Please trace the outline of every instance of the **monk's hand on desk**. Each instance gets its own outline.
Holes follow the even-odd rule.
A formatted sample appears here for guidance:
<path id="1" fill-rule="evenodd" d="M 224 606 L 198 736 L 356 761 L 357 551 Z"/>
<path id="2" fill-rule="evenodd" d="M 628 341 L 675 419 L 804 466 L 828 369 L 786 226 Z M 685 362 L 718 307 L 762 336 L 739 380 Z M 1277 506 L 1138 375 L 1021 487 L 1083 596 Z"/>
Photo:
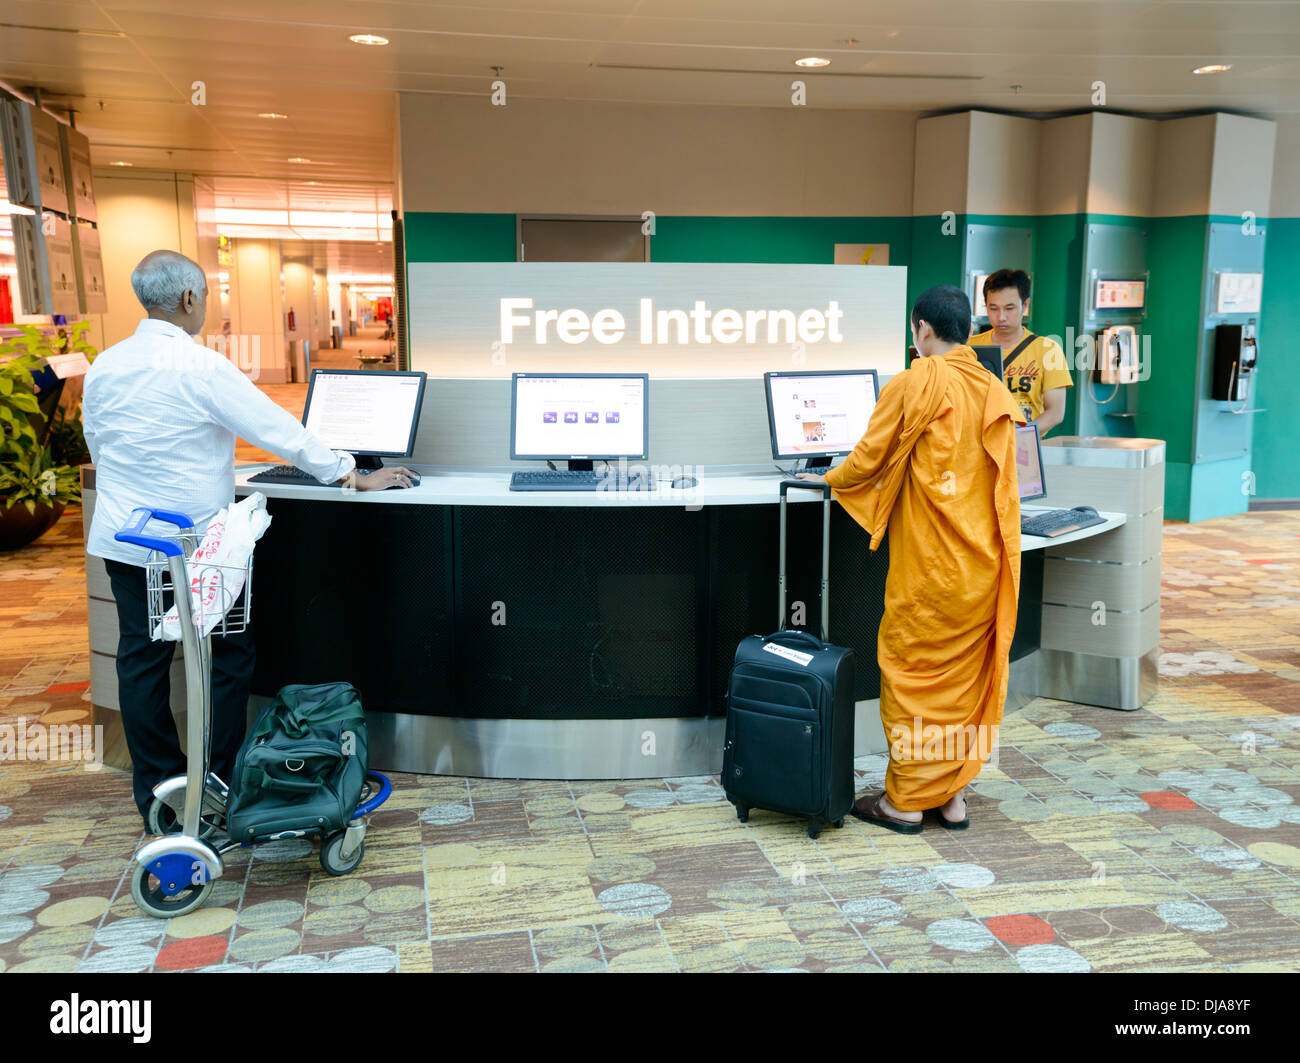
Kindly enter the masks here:
<path id="1" fill-rule="evenodd" d="M 344 481 L 345 486 L 353 487 L 359 491 L 383 490 L 393 486 L 405 488 L 412 486 L 412 471 L 404 467 L 385 467 L 366 473 L 353 470 Z"/>
<path id="2" fill-rule="evenodd" d="M 824 475 L 816 474 L 805 472 L 801 472 L 797 474 L 797 479 L 815 482 L 825 482 L 825 479 Z"/>

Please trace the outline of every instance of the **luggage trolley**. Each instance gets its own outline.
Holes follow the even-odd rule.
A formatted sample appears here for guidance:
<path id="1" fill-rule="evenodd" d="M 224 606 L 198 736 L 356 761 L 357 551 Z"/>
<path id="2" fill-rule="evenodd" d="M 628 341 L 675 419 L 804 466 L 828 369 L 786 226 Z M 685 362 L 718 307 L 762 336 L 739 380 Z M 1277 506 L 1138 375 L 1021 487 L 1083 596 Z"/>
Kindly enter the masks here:
<path id="1" fill-rule="evenodd" d="M 162 919 L 183 915 L 201 906 L 224 869 L 222 854 L 254 843 L 231 840 L 225 826 L 230 787 L 210 770 L 211 718 L 211 638 L 244 632 L 250 618 L 253 566 L 251 554 L 245 566 L 188 562 L 200 542 L 192 521 L 183 514 L 143 507 L 135 509 L 114 539 L 151 550 L 145 566 L 150 634 L 155 641 L 170 639 L 163 624 L 173 598 L 183 647 L 187 693 L 187 772 L 157 784 L 147 817 L 151 832 L 160 835 L 136 851 L 131 893 L 142 912 Z M 385 802 L 392 790 L 387 776 L 368 770 L 359 802 L 347 827 L 322 838 L 320 860 L 324 871 L 338 876 L 353 870 L 363 857 L 367 815 Z M 177 533 L 161 536 L 144 534 L 150 519 L 176 526 Z M 176 588 L 190 588 L 192 580 L 204 590 L 196 617 L 193 593 L 175 593 Z M 322 832 L 308 828 L 276 832 L 274 838 L 310 836 Z M 227 601 L 226 580 L 236 583 L 242 577 L 242 592 L 233 603 Z M 209 635 L 199 634 L 215 611 L 222 614 Z"/>

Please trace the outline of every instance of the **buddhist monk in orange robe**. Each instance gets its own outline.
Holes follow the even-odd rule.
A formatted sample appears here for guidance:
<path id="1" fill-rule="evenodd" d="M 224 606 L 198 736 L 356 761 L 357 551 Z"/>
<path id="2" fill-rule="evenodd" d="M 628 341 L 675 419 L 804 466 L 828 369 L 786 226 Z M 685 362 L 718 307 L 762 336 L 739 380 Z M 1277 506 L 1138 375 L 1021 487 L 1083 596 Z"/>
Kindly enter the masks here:
<path id="1" fill-rule="evenodd" d="M 824 474 L 835 498 L 870 535 L 873 551 L 889 529 L 890 562 L 877 650 L 881 676 L 881 715 L 890 755 L 884 793 L 859 799 L 853 815 L 904 834 L 921 831 L 923 811 L 938 808 L 942 825 L 958 830 L 968 826 L 963 788 L 976 777 L 994 745 L 1008 686 L 1009 653 L 1016 621 L 1020 568 L 1019 498 L 1014 427 L 1025 420 L 1000 379 L 983 367 L 965 341 L 970 329 L 970 304 L 960 289 L 944 286 L 924 292 L 912 310 L 912 332 L 919 357 L 883 388 L 864 436 L 844 462 Z"/>

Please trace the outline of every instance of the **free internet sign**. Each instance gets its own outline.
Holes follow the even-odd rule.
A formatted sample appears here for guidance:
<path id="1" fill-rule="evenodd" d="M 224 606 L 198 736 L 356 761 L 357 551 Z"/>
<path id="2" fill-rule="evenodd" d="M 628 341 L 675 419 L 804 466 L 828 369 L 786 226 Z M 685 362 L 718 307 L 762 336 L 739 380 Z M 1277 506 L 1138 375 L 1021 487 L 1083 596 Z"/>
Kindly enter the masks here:
<path id="1" fill-rule="evenodd" d="M 901 370 L 906 342 L 906 270 L 902 267 L 807 265 L 660 263 L 412 263 L 407 267 L 412 367 L 440 377 L 505 377 L 514 372 L 647 371 L 660 378 L 756 377 L 768 370 L 873 368 L 888 376 Z"/>

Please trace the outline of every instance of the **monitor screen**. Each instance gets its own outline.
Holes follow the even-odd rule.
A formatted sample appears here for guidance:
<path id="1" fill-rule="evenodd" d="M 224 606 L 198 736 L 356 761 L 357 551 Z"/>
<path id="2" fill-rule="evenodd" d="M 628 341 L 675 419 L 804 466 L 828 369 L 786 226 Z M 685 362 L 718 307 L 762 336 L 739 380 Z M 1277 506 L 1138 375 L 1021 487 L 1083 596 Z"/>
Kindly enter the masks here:
<path id="1" fill-rule="evenodd" d="M 1037 424 L 1030 423 L 1024 426 L 1016 426 L 1016 460 L 1020 499 L 1024 501 L 1040 498 L 1046 495 L 1040 443 Z"/>
<path id="2" fill-rule="evenodd" d="M 865 433 L 877 399 L 878 379 L 876 370 L 769 372 L 765 377 L 773 459 L 783 459 L 843 455 L 851 452 Z"/>
<path id="3" fill-rule="evenodd" d="M 372 456 L 410 457 L 415 440 L 426 377 L 424 372 L 401 372 L 315 369 L 312 373 L 303 419 L 304 426 L 331 449 Z"/>
<path id="4" fill-rule="evenodd" d="M 648 374 L 515 374 L 512 379 L 511 460 L 647 459 L 648 455 Z"/>
<path id="5" fill-rule="evenodd" d="M 974 351 L 979 362 L 1001 381 L 1003 377 L 1003 357 L 1000 345 L 974 345 L 970 348 Z"/>

